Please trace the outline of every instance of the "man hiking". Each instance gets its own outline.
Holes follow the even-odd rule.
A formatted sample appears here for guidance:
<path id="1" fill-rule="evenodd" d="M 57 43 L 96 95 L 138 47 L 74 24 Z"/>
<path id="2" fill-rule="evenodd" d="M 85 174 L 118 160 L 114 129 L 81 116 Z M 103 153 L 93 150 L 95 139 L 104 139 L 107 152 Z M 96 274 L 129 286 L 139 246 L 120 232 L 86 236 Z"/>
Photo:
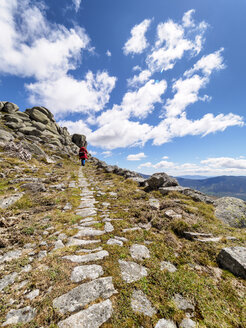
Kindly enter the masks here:
<path id="1" fill-rule="evenodd" d="M 85 147 L 81 147 L 79 151 L 79 157 L 81 161 L 81 165 L 84 166 L 85 166 L 85 159 L 88 159 L 87 155 L 88 153 L 87 149 Z"/>

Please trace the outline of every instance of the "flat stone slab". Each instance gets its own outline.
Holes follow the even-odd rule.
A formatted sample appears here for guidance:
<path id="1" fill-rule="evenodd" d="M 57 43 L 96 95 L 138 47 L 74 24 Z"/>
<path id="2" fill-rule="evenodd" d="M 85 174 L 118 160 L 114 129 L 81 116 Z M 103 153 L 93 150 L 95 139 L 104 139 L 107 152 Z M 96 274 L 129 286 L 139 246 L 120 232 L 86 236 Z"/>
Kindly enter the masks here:
<path id="1" fill-rule="evenodd" d="M 185 238 L 191 240 L 199 238 L 210 238 L 214 236 L 210 233 L 200 233 L 196 232 L 184 231 L 183 234 Z"/>
<path id="2" fill-rule="evenodd" d="M 39 296 L 40 291 L 38 290 L 40 289 L 36 289 L 26 295 L 26 298 L 30 299 L 31 300 L 32 300 L 38 296 Z"/>
<path id="3" fill-rule="evenodd" d="M 152 209 L 154 209 L 158 210 L 160 207 L 160 203 L 158 199 L 154 198 L 150 198 L 149 200 L 149 204 Z"/>
<path id="4" fill-rule="evenodd" d="M 244 247 L 236 246 L 238 247 L 223 248 L 217 257 L 217 261 L 221 268 L 226 269 L 233 273 L 235 275 L 243 278 L 246 279 L 246 248 Z"/>
<path id="5" fill-rule="evenodd" d="M 89 222 L 85 222 L 80 224 L 81 227 L 88 227 L 93 225 L 97 223 L 99 223 L 99 221 L 91 221 Z"/>
<path id="6" fill-rule="evenodd" d="M 143 260 L 147 258 L 150 258 L 150 254 L 148 248 L 146 246 L 137 244 L 133 244 L 130 249 L 131 257 L 137 260 Z"/>
<path id="7" fill-rule="evenodd" d="M 29 306 L 16 310 L 10 310 L 7 315 L 6 317 L 6 321 L 3 324 L 3 326 L 6 326 L 11 324 L 26 323 L 27 323 L 31 321 L 35 318 L 36 312 L 37 311 L 33 308 Z"/>
<path id="8" fill-rule="evenodd" d="M 93 261 L 101 260 L 106 257 L 110 255 L 109 254 L 107 251 L 103 250 L 104 251 L 99 251 L 99 252 L 86 255 L 72 255 L 64 256 L 61 258 L 69 260 L 76 263 L 85 263 Z"/>
<path id="9" fill-rule="evenodd" d="M 92 236 L 99 236 L 104 234 L 106 232 L 102 230 L 97 230 L 93 228 L 87 227 L 84 227 L 80 228 L 80 229 L 76 235 L 74 235 L 75 238 L 79 237 Z"/>
<path id="10" fill-rule="evenodd" d="M 80 309 L 91 302 L 99 298 L 103 298 L 104 299 L 108 298 L 118 292 L 114 288 L 112 281 L 112 277 L 106 277 L 104 278 L 100 278 L 87 283 L 82 284 L 79 286 L 73 289 L 67 293 L 58 297 L 53 300 L 53 306 L 58 309 L 60 313 L 64 314 L 68 312 L 73 312 Z"/>
<path id="11" fill-rule="evenodd" d="M 85 265 L 81 266 L 75 267 L 72 273 L 70 278 L 72 282 L 80 282 L 86 279 L 95 279 L 99 277 L 104 274 L 102 267 L 99 265 Z"/>
<path id="12" fill-rule="evenodd" d="M 10 251 L 1 256 L 0 257 L 0 263 L 9 262 L 15 259 L 17 259 L 22 255 L 22 251 L 21 250 L 17 250 L 15 251 Z"/>
<path id="13" fill-rule="evenodd" d="M 94 249 L 81 249 L 76 251 L 76 253 L 82 252 L 85 253 L 91 253 L 103 250 L 103 248 L 102 247 L 98 247 Z"/>
<path id="14" fill-rule="evenodd" d="M 65 246 L 62 241 L 63 240 L 57 240 L 54 245 L 54 249 L 52 250 L 55 250 L 65 247 Z"/>
<path id="15" fill-rule="evenodd" d="M 128 241 L 128 239 L 124 237 L 115 236 L 114 238 L 121 241 L 126 242 Z"/>
<path id="16" fill-rule="evenodd" d="M 1 291 L 6 287 L 14 283 L 15 280 L 18 275 L 17 271 L 12 273 L 7 275 L 0 280 L 0 291 Z"/>
<path id="17" fill-rule="evenodd" d="M 170 272 L 171 273 L 173 273 L 178 270 L 177 269 L 171 262 L 166 261 L 162 261 L 160 264 L 160 269 L 162 270 L 166 270 Z"/>
<path id="18" fill-rule="evenodd" d="M 93 208 L 83 208 L 85 209 L 81 209 L 75 212 L 77 213 L 74 214 L 78 215 L 82 217 L 95 216 L 97 213 L 95 209 Z"/>
<path id="19" fill-rule="evenodd" d="M 93 305 L 87 309 L 79 312 L 62 321 L 58 323 L 58 327 L 61 328 L 98 328 L 110 318 L 113 310 L 111 301 L 110 300 L 106 300 L 106 301 L 96 304 Z"/>
<path id="20" fill-rule="evenodd" d="M 121 240 L 113 239 L 115 238 L 110 238 L 107 242 L 108 245 L 117 245 L 122 247 L 123 246 L 123 242 Z"/>
<path id="21" fill-rule="evenodd" d="M 84 240 L 73 238 L 71 237 L 68 241 L 67 246 L 83 246 L 96 243 L 100 243 L 101 242 L 100 238 L 99 240 Z"/>
<path id="22" fill-rule="evenodd" d="M 156 328 L 177 328 L 176 324 L 172 320 L 160 319 L 157 323 L 155 327 Z"/>
<path id="23" fill-rule="evenodd" d="M 147 269 L 145 267 L 138 264 L 134 262 L 120 260 L 117 262 L 119 262 L 122 278 L 122 279 L 128 283 L 129 283 L 140 280 L 143 276 L 144 277 L 148 275 Z"/>
<path id="24" fill-rule="evenodd" d="M 108 233 L 114 231 L 114 227 L 113 226 L 110 222 L 106 222 L 105 225 L 104 229 L 106 233 Z"/>
<path id="25" fill-rule="evenodd" d="M 134 291 L 131 298 L 131 307 L 133 311 L 137 313 L 141 313 L 150 317 L 151 317 L 157 312 L 155 308 L 151 305 L 150 301 L 148 300 L 146 296 L 141 290 L 136 290 L 138 291 Z"/>

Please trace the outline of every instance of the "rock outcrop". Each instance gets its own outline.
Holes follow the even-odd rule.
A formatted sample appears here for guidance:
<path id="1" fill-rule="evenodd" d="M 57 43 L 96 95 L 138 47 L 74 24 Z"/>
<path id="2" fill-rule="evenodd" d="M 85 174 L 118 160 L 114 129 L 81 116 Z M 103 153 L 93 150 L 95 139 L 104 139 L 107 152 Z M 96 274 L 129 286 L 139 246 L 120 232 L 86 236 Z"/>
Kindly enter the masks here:
<path id="1" fill-rule="evenodd" d="M 228 270 L 234 274 L 235 275 L 243 278 L 246 279 L 246 248 L 244 247 L 232 247 L 228 248 L 223 248 L 217 257 L 217 261 L 221 267 Z"/>
<path id="2" fill-rule="evenodd" d="M 215 216 L 219 219 L 233 227 L 241 228 L 245 228 L 246 226 L 246 202 L 240 199 L 232 197 L 223 197 L 221 198 L 220 198 L 214 202 L 215 208 Z"/>
<path id="3" fill-rule="evenodd" d="M 87 147 L 86 135 L 85 137 L 85 135 L 77 134 L 73 134 L 72 138 L 72 142 L 78 146 L 79 148 L 82 147 Z"/>
<path id="4" fill-rule="evenodd" d="M 38 146 L 38 144 L 43 144 L 52 150 L 69 155 L 75 154 L 78 152 L 78 148 L 72 140 L 72 138 L 66 127 L 60 127 L 56 122 L 52 113 L 46 107 L 35 107 L 26 109 L 23 113 L 16 104 L 9 102 L 2 101 L 0 104 L 0 117 L 1 121 L 0 130 L 0 143 L 5 146 L 11 141 L 15 139 L 21 141 L 21 147 L 25 149 L 28 148 L 33 153 L 41 153 L 42 151 Z M 87 142 L 84 137 L 83 142 Z M 31 144 L 27 142 L 29 140 Z"/>

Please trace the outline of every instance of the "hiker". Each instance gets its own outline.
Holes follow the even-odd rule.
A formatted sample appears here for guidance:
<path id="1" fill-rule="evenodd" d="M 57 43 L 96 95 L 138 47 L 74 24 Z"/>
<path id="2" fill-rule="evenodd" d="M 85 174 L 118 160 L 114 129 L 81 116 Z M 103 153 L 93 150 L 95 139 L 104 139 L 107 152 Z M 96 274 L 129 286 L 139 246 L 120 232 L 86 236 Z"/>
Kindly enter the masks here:
<path id="1" fill-rule="evenodd" d="M 88 159 L 87 155 L 88 153 L 87 149 L 85 147 L 81 147 L 79 151 L 79 157 L 81 161 L 81 165 L 84 166 L 85 166 L 85 159 Z"/>

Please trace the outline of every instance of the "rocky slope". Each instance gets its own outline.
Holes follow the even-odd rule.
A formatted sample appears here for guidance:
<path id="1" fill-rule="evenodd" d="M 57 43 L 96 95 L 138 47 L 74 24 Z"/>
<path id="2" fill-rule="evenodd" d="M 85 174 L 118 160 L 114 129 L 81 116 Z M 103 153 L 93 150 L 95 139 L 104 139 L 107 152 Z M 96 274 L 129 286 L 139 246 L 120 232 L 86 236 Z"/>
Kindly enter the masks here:
<path id="1" fill-rule="evenodd" d="M 152 176 L 147 182 L 133 172 L 110 166 L 91 156 L 85 167 L 81 168 L 76 153 L 77 147 L 71 143 L 72 137 L 68 135 L 67 145 L 63 139 L 63 133 L 58 132 L 59 146 L 44 141 L 42 134 L 35 140 L 14 128 L 7 127 L 6 112 L 2 112 L 1 130 L 12 138 L 1 137 L 0 153 L 0 324 L 4 327 L 67 327 L 100 327 L 104 328 L 133 327 L 155 328 L 168 327 L 238 327 L 245 327 L 246 317 L 246 287 L 245 230 L 229 226 L 214 216 L 215 207 L 212 200 L 194 191 L 180 188 L 176 181 L 164 174 Z M 78 142 L 87 142 L 77 137 Z"/>

